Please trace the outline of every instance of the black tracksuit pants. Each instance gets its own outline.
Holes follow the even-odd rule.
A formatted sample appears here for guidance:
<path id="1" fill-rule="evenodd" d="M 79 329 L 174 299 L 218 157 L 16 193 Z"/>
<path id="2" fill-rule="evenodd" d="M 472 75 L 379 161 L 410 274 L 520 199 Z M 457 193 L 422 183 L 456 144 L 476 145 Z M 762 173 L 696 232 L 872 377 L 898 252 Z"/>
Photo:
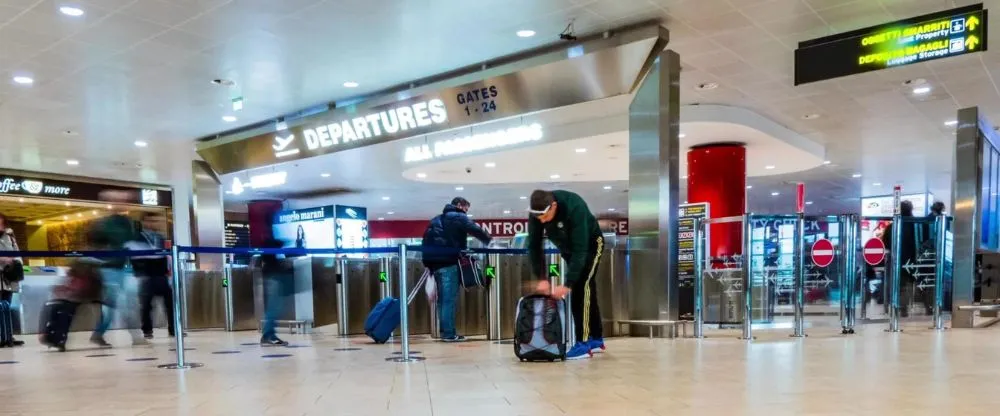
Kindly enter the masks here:
<path id="1" fill-rule="evenodd" d="M 570 298 L 570 305 L 574 323 L 576 342 L 583 342 L 589 339 L 603 339 L 603 329 L 602 320 L 596 296 L 597 291 L 596 276 L 604 250 L 604 236 L 598 236 L 590 246 L 581 276 L 577 276 L 571 287 Z"/>

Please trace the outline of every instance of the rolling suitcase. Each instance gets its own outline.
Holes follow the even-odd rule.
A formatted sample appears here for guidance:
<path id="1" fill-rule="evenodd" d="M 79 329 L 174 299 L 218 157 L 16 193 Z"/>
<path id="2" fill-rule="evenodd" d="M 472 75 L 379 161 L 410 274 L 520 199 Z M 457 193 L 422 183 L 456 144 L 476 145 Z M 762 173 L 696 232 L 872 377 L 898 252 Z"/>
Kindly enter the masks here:
<path id="1" fill-rule="evenodd" d="M 377 303 L 366 319 L 365 324 L 365 334 L 372 338 L 375 343 L 380 344 L 385 343 L 400 324 L 400 300 L 390 296 Z M 430 272 L 425 270 L 421 278 L 409 294 L 407 301 L 408 306 L 419 291 L 421 287 L 429 278 Z"/>
<path id="2" fill-rule="evenodd" d="M 515 356 L 522 361 L 546 361 L 565 360 L 566 354 L 565 328 L 566 310 L 564 301 L 547 295 L 531 295 L 520 298 L 517 305 L 515 320 L 515 333 L 514 348 Z"/>
<path id="3" fill-rule="evenodd" d="M 57 348 L 61 352 L 66 350 L 66 345 L 69 330 L 79 304 L 78 303 L 62 300 L 52 300 L 45 304 L 41 314 L 41 318 L 39 330 L 39 338 L 41 343 L 51 348 Z"/>
<path id="4" fill-rule="evenodd" d="M 13 321 L 13 316 L 11 308 L 11 302 L 4 300 L 0 302 L 0 347 L 6 347 L 13 346 L 13 338 L 14 334 Z"/>

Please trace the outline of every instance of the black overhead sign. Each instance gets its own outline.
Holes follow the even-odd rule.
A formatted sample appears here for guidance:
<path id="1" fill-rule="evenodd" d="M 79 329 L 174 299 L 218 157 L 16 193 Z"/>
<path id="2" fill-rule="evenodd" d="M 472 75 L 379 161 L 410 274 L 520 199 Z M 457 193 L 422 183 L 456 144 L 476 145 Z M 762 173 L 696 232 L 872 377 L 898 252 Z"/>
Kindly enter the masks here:
<path id="1" fill-rule="evenodd" d="M 795 52 L 795 85 L 819 81 L 893 67 L 983 51 L 987 50 L 987 11 L 979 4 L 898 21 L 817 39 L 801 42 Z"/>

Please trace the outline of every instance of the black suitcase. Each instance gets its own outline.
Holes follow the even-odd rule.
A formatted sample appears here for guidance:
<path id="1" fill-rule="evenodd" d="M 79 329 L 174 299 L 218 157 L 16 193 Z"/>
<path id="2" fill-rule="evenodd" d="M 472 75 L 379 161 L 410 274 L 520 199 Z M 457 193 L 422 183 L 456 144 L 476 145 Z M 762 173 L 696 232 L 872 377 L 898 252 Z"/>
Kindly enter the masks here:
<path id="1" fill-rule="evenodd" d="M 39 330 L 39 337 L 42 344 L 52 348 L 57 348 L 61 352 L 66 350 L 66 344 L 68 337 L 68 333 L 77 309 L 78 303 L 62 300 L 54 300 L 46 303 L 41 314 L 41 320 Z"/>
<path id="2" fill-rule="evenodd" d="M 11 308 L 11 302 L 4 300 L 0 302 L 0 347 L 6 347 L 13 346 L 14 327 L 13 326 L 13 314 Z"/>
<path id="3" fill-rule="evenodd" d="M 523 361 L 548 361 L 565 360 L 566 352 L 565 330 L 566 314 L 565 301 L 545 295 L 531 295 L 521 298 L 518 302 L 516 310 L 514 350 L 516 357 Z"/>

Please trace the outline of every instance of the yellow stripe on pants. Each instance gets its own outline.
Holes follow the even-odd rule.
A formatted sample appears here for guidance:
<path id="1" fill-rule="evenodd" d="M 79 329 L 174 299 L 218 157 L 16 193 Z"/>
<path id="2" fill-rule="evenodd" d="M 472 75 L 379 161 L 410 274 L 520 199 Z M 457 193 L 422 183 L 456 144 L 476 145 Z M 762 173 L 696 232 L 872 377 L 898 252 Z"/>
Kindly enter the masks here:
<path id="1" fill-rule="evenodd" d="M 597 238 L 597 251 L 592 263 L 591 268 L 584 282 L 583 309 L 583 333 L 582 340 L 587 341 L 590 337 L 590 330 L 589 326 L 590 316 L 590 305 L 591 297 L 590 282 L 596 273 L 596 268 L 602 255 L 604 240 L 602 235 Z"/>

